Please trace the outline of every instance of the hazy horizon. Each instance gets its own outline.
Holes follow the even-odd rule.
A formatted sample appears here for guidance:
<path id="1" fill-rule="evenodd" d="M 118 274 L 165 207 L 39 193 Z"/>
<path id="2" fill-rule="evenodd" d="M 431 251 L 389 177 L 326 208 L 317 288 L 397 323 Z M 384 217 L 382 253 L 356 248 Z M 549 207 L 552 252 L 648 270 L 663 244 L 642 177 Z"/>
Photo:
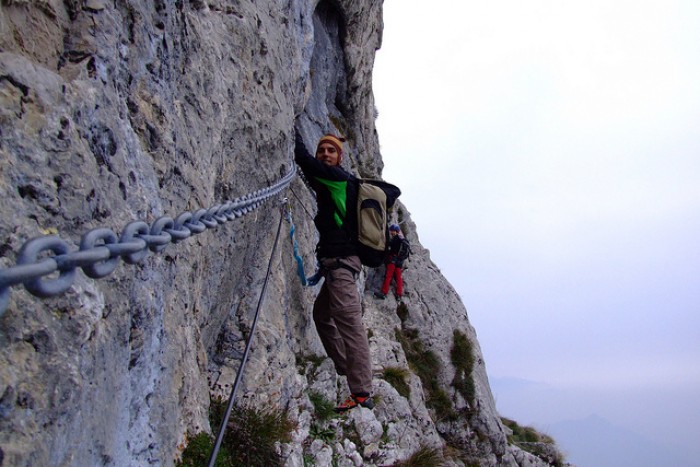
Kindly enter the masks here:
<path id="1" fill-rule="evenodd" d="M 541 425 L 596 415 L 663 444 L 700 455 L 695 445 L 700 433 L 700 168 L 700 6 L 690 1 L 602 1 L 563 3 L 554 0 L 451 3 L 442 0 L 427 6 L 417 1 L 384 1 L 384 41 L 375 59 L 374 88 L 385 179 L 402 187 L 402 199 L 416 223 L 422 244 L 461 296 L 478 335 L 490 379 L 527 379 L 535 384 L 494 393 L 499 411 L 521 423 Z M 405 278 L 410 291 L 410 269 Z"/>

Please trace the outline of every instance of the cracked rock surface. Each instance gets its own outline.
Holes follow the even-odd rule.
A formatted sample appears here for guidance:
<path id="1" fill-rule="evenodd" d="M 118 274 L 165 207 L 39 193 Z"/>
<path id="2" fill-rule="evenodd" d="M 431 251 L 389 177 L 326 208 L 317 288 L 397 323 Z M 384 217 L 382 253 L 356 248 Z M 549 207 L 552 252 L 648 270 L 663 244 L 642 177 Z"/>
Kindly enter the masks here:
<path id="1" fill-rule="evenodd" d="M 67 292 L 41 300 L 17 285 L 9 290 L 8 306 L 0 318 L 0 466 L 107 466 L 174 465 L 192 434 L 211 430 L 208 417 L 210 397 L 228 396 L 238 369 L 270 260 L 271 276 L 238 399 L 243 403 L 285 408 L 296 423 L 292 442 L 279 447 L 286 465 L 300 466 L 310 457 L 318 465 L 392 465 L 422 448 L 461 454 L 446 457 L 443 465 L 547 465 L 508 444 L 490 390 L 481 351 L 461 300 L 422 246 L 407 208 L 399 203 L 394 213 L 414 248 L 405 277 L 408 296 L 401 305 L 391 297 L 381 303 L 373 298 L 384 270 L 364 270 L 359 283 L 374 364 L 375 410 L 359 409 L 321 426 L 308 395 L 315 392 L 336 403 L 347 397 L 347 387 L 324 354 L 310 315 L 317 288 L 301 287 L 285 220 L 278 249 L 272 251 L 284 196 L 289 197 L 299 248 L 310 276 L 315 263 L 314 198 L 298 176 L 285 192 L 246 215 L 165 247 L 132 264 L 122 260 L 110 275 L 94 280 L 78 269 Z M 360 176 L 379 179 L 383 167 L 375 125 L 376 112 L 371 86 L 374 53 L 381 46 L 382 2 L 377 0 L 143 1 L 74 1 L 39 0 L 3 2 L 0 13 L 0 268 L 14 266 L 22 246 L 31 238 L 55 234 L 76 251 L 85 232 L 104 227 L 119 236 L 127 224 L 190 213 L 245 196 L 277 181 L 290 170 L 295 124 L 310 146 L 325 132 L 341 133 L 349 139 L 344 167 Z M 468 376 L 451 359 L 457 330 L 471 343 L 472 364 Z M 415 362 L 428 353 L 435 363 L 432 379 L 419 374 Z M 385 375 L 391 368 L 403 370 L 403 385 Z"/>

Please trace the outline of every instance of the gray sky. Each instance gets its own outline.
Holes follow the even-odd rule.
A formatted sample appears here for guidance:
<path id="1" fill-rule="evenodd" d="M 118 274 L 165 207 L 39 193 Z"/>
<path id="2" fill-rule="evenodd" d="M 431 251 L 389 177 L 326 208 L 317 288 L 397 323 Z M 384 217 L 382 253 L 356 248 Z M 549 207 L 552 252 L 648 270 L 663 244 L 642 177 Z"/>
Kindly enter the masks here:
<path id="1" fill-rule="evenodd" d="M 421 242 L 462 297 L 479 337 L 490 379 L 516 378 L 535 382 L 561 400 L 511 402 L 508 395 L 495 392 L 502 415 L 526 417 L 520 422 L 542 424 L 596 414 L 660 439 L 694 445 L 700 436 L 700 7 L 697 0 L 607 0 L 571 1 L 549 0 L 477 2 L 386 0 L 384 4 L 384 40 L 376 59 L 374 86 L 385 179 L 402 187 L 402 199 L 417 224 Z"/>

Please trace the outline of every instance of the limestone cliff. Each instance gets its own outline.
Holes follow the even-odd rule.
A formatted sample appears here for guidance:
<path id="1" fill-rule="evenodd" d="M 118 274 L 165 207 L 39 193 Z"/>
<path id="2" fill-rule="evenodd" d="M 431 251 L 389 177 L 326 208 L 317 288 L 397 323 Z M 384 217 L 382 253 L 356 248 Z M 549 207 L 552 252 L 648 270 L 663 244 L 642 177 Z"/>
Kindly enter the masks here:
<path id="1" fill-rule="evenodd" d="M 366 270 L 359 281 L 376 374 L 377 408 L 349 413 L 361 439 L 311 443 L 312 390 L 336 401 L 347 394 L 327 359 L 319 367 L 304 364 L 305 358 L 324 355 L 309 314 L 317 288 L 303 288 L 296 273 L 291 244 L 285 237 L 273 251 L 284 195 L 290 199 L 300 251 L 311 273 L 316 236 L 310 216 L 315 201 L 300 178 L 250 213 L 133 261 L 120 261 L 113 273 L 94 280 L 78 270 L 67 292 L 41 300 L 17 285 L 3 291 L 8 306 L 0 318 L 0 466 L 173 465 L 191 434 L 214 429 L 207 420 L 211 395 L 228 395 L 271 259 L 272 274 L 239 397 L 241 402 L 286 408 L 297 424 L 293 441 L 280 449 L 290 466 L 312 459 L 317 465 L 391 465 L 424 446 L 446 450 L 446 465 L 547 465 L 544 461 L 509 445 L 494 404 L 478 342 L 459 297 L 430 259 L 404 206 L 395 212 L 413 246 L 405 304 L 372 299 L 382 271 Z M 0 268 L 13 267 L 23 243 L 36 236 L 56 235 L 76 249 L 84 232 L 103 227 L 119 233 L 126 224 L 205 209 L 272 185 L 290 171 L 295 124 L 310 145 L 326 130 L 348 137 L 347 169 L 366 177 L 380 177 L 383 165 L 376 130 L 371 78 L 375 51 L 381 44 L 382 4 L 381 0 L 146 0 L 28 0 L 0 2 Z M 402 395 L 382 377 L 384 368 L 409 368 L 416 347 L 437 356 L 435 389 L 409 370 L 409 396 Z M 455 340 L 466 337 L 474 363 L 468 375 L 452 357 Z M 440 395 L 450 416 L 437 409 Z"/>

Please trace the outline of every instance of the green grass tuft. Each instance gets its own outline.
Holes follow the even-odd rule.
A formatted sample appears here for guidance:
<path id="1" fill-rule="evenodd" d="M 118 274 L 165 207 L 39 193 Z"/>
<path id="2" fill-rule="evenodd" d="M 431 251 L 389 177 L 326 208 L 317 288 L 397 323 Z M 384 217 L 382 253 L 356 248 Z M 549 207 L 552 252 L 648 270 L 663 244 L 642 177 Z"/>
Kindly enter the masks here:
<path id="1" fill-rule="evenodd" d="M 452 384 L 455 388 L 464 398 L 469 404 L 474 405 L 476 395 L 476 391 L 472 373 L 475 363 L 475 359 L 473 353 L 473 346 L 466 335 L 460 331 L 455 329 L 453 335 L 453 344 L 450 355 L 452 364 L 455 368 L 455 375 Z"/>
<path id="2" fill-rule="evenodd" d="M 277 452 L 275 444 L 290 442 L 292 432 L 297 425 L 290 419 L 285 411 L 269 407 L 263 409 L 234 406 L 220 448 L 215 465 L 219 467 L 256 465 L 275 466 L 282 466 L 284 461 Z M 192 437 L 182 455 L 182 459 L 176 463 L 176 467 L 198 467 L 207 465 L 214 446 L 214 437 L 202 432 Z M 218 432 L 226 410 L 227 403 L 221 399 L 211 399 L 209 416 L 211 428 Z"/>
<path id="3" fill-rule="evenodd" d="M 517 446 L 544 460 L 550 465 L 557 467 L 565 466 L 565 460 L 563 456 L 556 447 L 555 441 L 549 436 L 541 433 L 529 426 L 521 426 L 516 422 L 510 419 L 501 417 L 502 423 L 512 431 L 512 435 L 508 435 L 508 442 Z"/>
<path id="4" fill-rule="evenodd" d="M 209 457 L 214 449 L 214 440 L 207 432 L 202 432 L 189 439 L 186 449 L 183 452 L 181 460 L 175 463 L 176 467 L 204 467 L 208 465 Z M 232 457 L 226 449 L 222 447 L 219 451 L 215 464 L 216 467 L 224 467 L 232 465 Z"/>
<path id="5" fill-rule="evenodd" d="M 315 414 L 317 419 L 318 420 L 323 422 L 338 416 L 334 409 L 335 408 L 335 404 L 327 399 L 321 394 L 313 390 L 309 395 L 309 399 L 314 407 Z"/>
<path id="6" fill-rule="evenodd" d="M 314 439 L 318 439 L 329 445 L 335 439 L 336 433 L 334 430 L 328 427 L 324 427 L 316 423 L 312 423 L 310 429 L 310 436 Z"/>
<path id="7" fill-rule="evenodd" d="M 503 424 L 512 430 L 513 434 L 509 436 L 509 442 L 514 443 L 518 443 L 523 442 L 528 443 L 539 442 L 541 441 L 539 433 L 534 428 L 527 426 L 521 426 L 516 422 L 507 418 L 500 418 Z"/>
<path id="8" fill-rule="evenodd" d="M 394 464 L 394 467 L 432 467 L 441 465 L 444 460 L 440 450 L 433 448 L 421 447 L 407 459 Z"/>
<path id="9" fill-rule="evenodd" d="M 318 355 L 310 355 L 296 354 L 295 357 L 296 361 L 296 365 L 301 368 L 304 373 L 307 369 L 307 366 L 311 366 L 312 373 L 316 371 L 319 366 L 325 361 L 326 357 Z"/>
<path id="10" fill-rule="evenodd" d="M 408 399 L 410 396 L 410 387 L 406 380 L 409 376 L 409 372 L 407 369 L 399 367 L 386 367 L 383 372 L 383 379 L 394 387 L 400 395 Z"/>
<path id="11" fill-rule="evenodd" d="M 444 389 L 440 387 L 438 377 L 441 367 L 441 362 L 437 356 L 433 351 L 425 349 L 423 342 L 419 339 L 417 331 L 409 328 L 401 330 L 396 329 L 395 334 L 405 353 L 411 369 L 421 379 L 426 396 L 426 402 L 429 408 L 433 409 L 438 419 L 443 420 L 450 419 L 455 419 L 457 415 L 450 399 Z"/>
<path id="12" fill-rule="evenodd" d="M 251 465 L 282 466 L 284 462 L 277 453 L 275 446 L 276 442 L 285 443 L 291 441 L 291 433 L 296 427 L 295 423 L 289 419 L 285 411 L 271 407 L 262 408 L 234 406 L 232 410 L 222 443 L 222 449 L 224 448 L 231 454 L 232 462 L 228 465 Z M 210 410 L 210 422 L 213 429 L 218 430 L 226 410 L 226 402 L 220 399 L 216 399 L 211 401 Z"/>
<path id="13" fill-rule="evenodd" d="M 224 438 L 227 447 L 234 457 L 236 462 L 245 465 L 255 465 L 280 466 L 284 464 L 284 460 L 279 455 L 275 447 L 275 442 L 285 443 L 291 441 L 291 434 L 297 425 L 289 419 L 286 412 L 274 408 L 260 409 L 249 407 L 235 407 L 232 413 L 230 422 Z"/>
<path id="14" fill-rule="evenodd" d="M 397 315 L 402 323 L 406 323 L 405 322 L 408 318 L 409 314 L 409 310 L 407 305 L 403 302 L 399 302 L 396 311 Z"/>

